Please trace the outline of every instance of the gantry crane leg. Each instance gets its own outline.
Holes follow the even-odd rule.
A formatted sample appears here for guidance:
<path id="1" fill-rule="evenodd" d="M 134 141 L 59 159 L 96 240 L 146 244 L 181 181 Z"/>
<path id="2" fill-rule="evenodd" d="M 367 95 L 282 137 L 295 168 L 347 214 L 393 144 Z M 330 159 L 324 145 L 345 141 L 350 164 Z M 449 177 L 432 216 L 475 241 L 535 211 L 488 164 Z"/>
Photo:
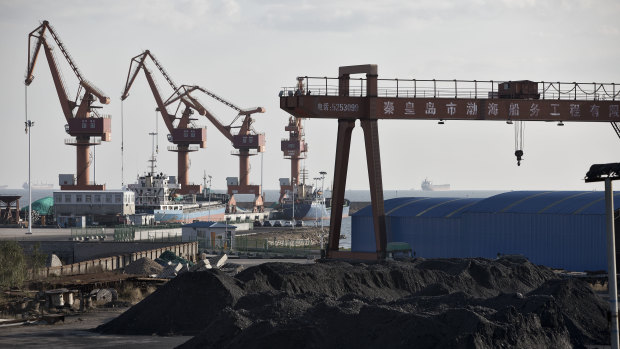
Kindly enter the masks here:
<path id="1" fill-rule="evenodd" d="M 361 125 L 363 129 L 364 133 L 368 173 L 369 180 L 375 237 L 377 257 L 379 259 L 384 259 L 387 245 L 384 202 L 382 183 L 382 177 L 379 142 L 378 127 L 377 120 L 361 120 Z"/>
<path id="2" fill-rule="evenodd" d="M 327 252 L 327 258 L 332 257 L 338 253 L 342 218 L 342 208 L 344 203 L 344 199 L 349 159 L 352 131 L 355 126 L 355 120 L 350 120 L 338 119 L 338 129 L 336 149 L 336 154 L 334 172 L 334 182 L 332 196 L 332 205 L 330 221 L 329 242 L 329 248 Z"/>

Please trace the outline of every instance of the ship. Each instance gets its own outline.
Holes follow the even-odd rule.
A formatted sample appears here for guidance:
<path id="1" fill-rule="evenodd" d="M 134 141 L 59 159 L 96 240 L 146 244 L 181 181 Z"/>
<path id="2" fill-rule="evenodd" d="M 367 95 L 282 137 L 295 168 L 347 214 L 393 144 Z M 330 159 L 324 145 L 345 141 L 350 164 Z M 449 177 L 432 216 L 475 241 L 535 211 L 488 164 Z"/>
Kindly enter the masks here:
<path id="1" fill-rule="evenodd" d="M 276 208 L 276 212 L 272 215 L 274 219 L 293 220 L 317 221 L 331 218 L 331 207 L 332 199 L 325 197 L 322 189 L 315 188 L 311 185 L 305 184 L 306 171 L 302 169 L 302 182 L 298 185 L 294 185 L 292 191 L 286 191 L 286 195 L 280 200 L 280 204 Z M 344 202 L 342 216 L 348 218 L 350 202 L 345 199 Z M 281 181 L 287 181 L 284 177 Z"/>
<path id="2" fill-rule="evenodd" d="M 444 184 L 438 185 L 432 184 L 432 182 L 427 179 L 425 179 L 421 184 L 421 189 L 424 191 L 445 191 L 450 190 L 450 184 Z"/>
<path id="3" fill-rule="evenodd" d="M 137 214 L 153 214 L 156 223 L 190 223 L 196 221 L 225 221 L 226 195 L 209 193 L 209 189 L 205 188 L 200 194 L 191 194 L 181 195 L 175 192 L 182 187 L 176 181 L 176 177 L 167 175 L 162 172 L 158 173 L 155 170 L 157 161 L 153 152 L 150 161 L 150 170 L 137 178 L 137 182 L 128 185 L 128 189 L 135 193 L 135 205 Z"/>
<path id="4" fill-rule="evenodd" d="M 53 184 L 45 183 L 32 183 L 32 188 L 33 190 L 37 190 L 54 189 L 54 185 Z M 28 182 L 24 182 L 22 186 L 23 189 L 28 190 L 29 188 Z"/>

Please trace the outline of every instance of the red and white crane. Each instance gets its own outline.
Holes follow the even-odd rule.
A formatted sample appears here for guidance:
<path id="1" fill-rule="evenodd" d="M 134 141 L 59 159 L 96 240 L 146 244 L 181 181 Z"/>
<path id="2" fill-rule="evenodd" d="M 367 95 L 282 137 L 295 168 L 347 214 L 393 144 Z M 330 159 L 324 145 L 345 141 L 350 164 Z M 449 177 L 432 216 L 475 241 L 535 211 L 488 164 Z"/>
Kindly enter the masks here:
<path id="1" fill-rule="evenodd" d="M 164 104 L 169 105 L 179 100 L 185 99 L 189 100 L 193 108 L 208 119 L 225 137 L 231 141 L 232 145 L 237 151 L 232 154 L 239 157 L 239 177 L 227 177 L 227 190 L 229 197 L 229 201 L 227 205 L 227 212 L 232 213 L 236 212 L 236 205 L 235 194 L 251 194 L 255 195 L 253 210 L 255 212 L 262 212 L 264 209 L 264 203 L 261 186 L 249 184 L 249 174 L 250 170 L 249 157 L 265 151 L 265 137 L 264 133 L 257 133 L 252 126 L 253 120 L 251 115 L 255 113 L 264 113 L 265 109 L 261 107 L 247 109 L 243 109 L 210 91 L 202 87 L 194 85 L 182 85 Z M 222 124 L 197 98 L 190 94 L 195 91 L 199 91 L 235 110 L 238 114 L 230 124 L 226 125 Z M 240 125 L 234 125 L 242 117 Z M 231 131 L 235 128 L 239 129 L 235 134 Z"/>
<path id="2" fill-rule="evenodd" d="M 34 78 L 34 70 L 42 46 L 43 47 L 63 113 L 67 122 L 65 129 L 74 139 L 65 140 L 65 144 L 76 146 L 76 181 L 65 185 L 61 185 L 61 190 L 104 190 L 106 185 L 97 185 L 90 182 L 90 146 L 99 145 L 101 141 L 111 141 L 111 120 L 109 116 L 100 114 L 95 110 L 102 107 L 93 105 L 97 99 L 103 104 L 109 104 L 110 100 L 104 93 L 93 84 L 85 79 L 52 26 L 47 21 L 43 21 L 40 26 L 31 32 L 28 37 L 28 62 L 25 82 L 26 86 L 30 85 Z M 70 99 L 52 47 L 53 41 L 67 61 L 78 80 L 79 84 L 75 99 Z M 48 32 L 52 40 L 47 37 Z"/>
<path id="3" fill-rule="evenodd" d="M 182 186 L 176 193 L 185 194 L 192 194 L 201 192 L 201 185 L 190 185 L 188 177 L 189 161 L 189 153 L 198 150 L 197 144 L 200 148 L 206 147 L 206 129 L 194 127 L 191 123 L 192 119 L 190 117 L 193 112 L 190 102 L 185 98 L 178 99 L 185 107 L 180 117 L 176 117 L 176 113 L 170 113 L 167 109 L 169 104 L 165 104 L 151 71 L 147 67 L 146 62 L 149 58 L 164 77 L 174 91 L 178 90 L 177 86 L 172 80 L 163 67 L 150 51 L 148 50 L 132 58 L 124 90 L 120 100 L 124 100 L 129 96 L 129 91 L 140 71 L 144 72 L 146 78 L 156 102 L 157 106 L 156 110 L 160 112 L 166 126 L 169 132 L 168 138 L 175 146 L 167 148 L 171 151 L 178 153 L 178 183 Z"/>

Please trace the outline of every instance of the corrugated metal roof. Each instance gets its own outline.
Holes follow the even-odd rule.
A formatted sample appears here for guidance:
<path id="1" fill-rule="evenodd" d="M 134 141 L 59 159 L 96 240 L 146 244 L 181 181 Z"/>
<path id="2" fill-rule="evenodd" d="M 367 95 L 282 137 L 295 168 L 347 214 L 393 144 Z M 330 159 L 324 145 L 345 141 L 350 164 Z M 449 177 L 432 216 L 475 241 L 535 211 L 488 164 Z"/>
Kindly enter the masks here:
<path id="1" fill-rule="evenodd" d="M 495 212 L 508 213 L 527 213 L 550 214 L 604 214 L 605 210 L 604 192 L 580 191 L 514 191 L 500 194 L 484 199 L 468 208 L 466 212 L 480 212 L 491 213 Z M 620 197 L 620 193 L 614 193 L 614 198 Z"/>
<path id="2" fill-rule="evenodd" d="M 416 197 L 410 198 L 395 198 L 384 201 L 386 216 L 404 216 L 427 217 L 457 217 L 468 207 L 475 204 L 481 200 L 480 198 L 438 198 Z M 351 215 L 356 216 L 370 216 L 372 213 L 370 204 Z"/>

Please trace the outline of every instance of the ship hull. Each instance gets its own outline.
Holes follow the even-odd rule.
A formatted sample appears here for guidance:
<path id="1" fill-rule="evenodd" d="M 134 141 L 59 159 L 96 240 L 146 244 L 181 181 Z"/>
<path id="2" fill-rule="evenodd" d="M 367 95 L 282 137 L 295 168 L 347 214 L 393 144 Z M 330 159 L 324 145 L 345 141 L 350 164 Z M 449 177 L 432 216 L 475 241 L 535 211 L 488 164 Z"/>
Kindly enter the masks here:
<path id="1" fill-rule="evenodd" d="M 327 207 L 322 203 L 313 202 L 312 204 L 306 203 L 295 204 L 294 211 L 295 220 L 307 220 L 307 221 L 323 219 L 331 219 L 331 207 Z M 284 204 L 278 218 L 285 220 L 293 220 L 293 208 L 292 204 Z M 348 217 L 349 213 L 349 206 L 343 206 L 343 210 L 342 217 Z"/>
<path id="2" fill-rule="evenodd" d="M 204 208 L 187 210 L 154 210 L 153 213 L 155 216 L 155 221 L 162 223 L 190 223 L 196 221 L 221 221 L 225 220 L 225 206 L 215 207 L 210 210 Z"/>

